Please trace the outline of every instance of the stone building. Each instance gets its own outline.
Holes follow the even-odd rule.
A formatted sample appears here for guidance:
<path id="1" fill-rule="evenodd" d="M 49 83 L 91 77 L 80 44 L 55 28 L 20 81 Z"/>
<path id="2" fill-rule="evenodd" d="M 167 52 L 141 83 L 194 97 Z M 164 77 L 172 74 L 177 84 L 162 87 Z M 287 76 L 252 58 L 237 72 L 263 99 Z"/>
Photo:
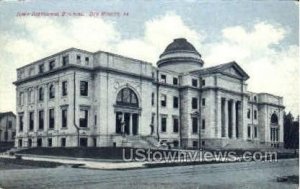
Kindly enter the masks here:
<path id="1" fill-rule="evenodd" d="M 12 112 L 3 112 L 1 113 L 0 114 L 0 142 L 14 142 L 16 133 L 16 115 Z"/>
<path id="2" fill-rule="evenodd" d="M 103 51 L 92 52 L 71 48 L 29 64 L 17 69 L 17 81 L 15 81 L 17 97 L 17 134 L 15 144 L 19 147 L 29 147 L 112 146 L 122 146 L 145 147 L 153 145 L 158 141 L 166 141 L 175 147 L 190 148 L 241 148 L 274 147 L 282 146 L 283 140 L 283 98 L 278 96 L 265 93 L 256 93 L 248 92 L 246 81 L 249 77 L 241 67 L 235 62 L 231 62 L 212 67 L 204 67 L 204 62 L 199 52 L 185 38 L 180 38 L 173 41 L 160 56 L 156 67 L 151 63 L 138 60 Z"/>

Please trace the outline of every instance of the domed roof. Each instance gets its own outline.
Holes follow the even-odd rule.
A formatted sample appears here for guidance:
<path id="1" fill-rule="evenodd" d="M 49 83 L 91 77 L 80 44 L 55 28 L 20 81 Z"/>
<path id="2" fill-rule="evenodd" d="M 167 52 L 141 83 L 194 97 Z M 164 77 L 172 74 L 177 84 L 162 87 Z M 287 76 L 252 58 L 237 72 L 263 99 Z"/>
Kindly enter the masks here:
<path id="1" fill-rule="evenodd" d="M 195 47 L 184 38 L 177 38 L 171 43 L 167 46 L 165 50 L 159 57 L 157 64 L 158 67 L 161 68 L 167 69 L 179 72 L 188 72 L 192 70 L 196 70 L 201 68 L 202 67 L 204 63 L 199 52 L 195 49 Z"/>
<path id="2" fill-rule="evenodd" d="M 178 39 L 174 39 L 174 41 L 168 45 L 163 53 L 164 54 L 173 53 L 171 52 L 186 51 L 193 52 L 199 54 L 198 52 L 192 44 L 188 42 L 185 38 L 176 38 Z"/>

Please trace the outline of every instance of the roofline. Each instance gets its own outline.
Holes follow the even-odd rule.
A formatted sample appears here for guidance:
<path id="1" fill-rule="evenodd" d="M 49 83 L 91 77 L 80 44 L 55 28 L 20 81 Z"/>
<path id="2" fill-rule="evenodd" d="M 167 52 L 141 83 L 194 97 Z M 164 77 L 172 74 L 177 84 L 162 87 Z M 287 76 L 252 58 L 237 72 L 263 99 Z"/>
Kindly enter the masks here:
<path id="1" fill-rule="evenodd" d="M 241 77 L 245 80 L 249 79 L 250 77 L 235 61 L 231 61 L 231 62 L 221 64 L 214 66 L 201 69 L 189 72 L 189 73 L 194 74 L 192 73 L 196 73 L 196 74 L 203 71 L 207 69 L 211 70 L 212 73 L 221 73 L 223 72 L 219 69 L 222 67 L 222 68 L 226 67 L 225 68 L 230 66 L 234 66 L 241 72 L 242 72 L 243 75 L 245 75 L 245 77 Z"/>
<path id="2" fill-rule="evenodd" d="M 47 56 L 43 58 L 42 58 L 30 63 L 16 69 L 17 71 L 24 68 L 32 65 L 46 60 L 59 55 L 73 50 L 91 54 L 94 55 L 98 53 L 104 53 L 119 57 L 131 60 L 136 61 L 147 64 L 149 64 L 153 65 L 152 63 L 145 61 L 129 57 L 128 57 L 121 55 L 115 54 L 110 52 L 99 50 L 95 52 L 92 52 L 85 50 L 72 47 L 58 52 L 54 54 Z"/>
<path id="3" fill-rule="evenodd" d="M 262 93 L 255 93 L 258 95 L 268 95 L 278 98 L 282 98 L 283 100 L 283 96 L 280 96 L 268 93 L 264 92 L 260 92 Z"/>
<path id="4" fill-rule="evenodd" d="M 7 111 L 9 112 L 0 112 L 0 116 L 3 115 L 8 114 L 9 115 L 13 115 L 15 117 L 17 116 L 11 111 Z"/>
<path id="5" fill-rule="evenodd" d="M 16 70 L 20 70 L 21 69 L 37 63 L 43 61 L 44 61 L 51 58 L 63 53 L 73 50 L 75 50 L 83 52 L 92 54 L 93 53 L 85 50 L 84 50 L 72 47 L 67 49 L 66 49 L 58 52 L 54 54 L 47 56 L 41 59 L 39 59 L 35 61 L 25 65 L 16 69 Z"/>
<path id="6" fill-rule="evenodd" d="M 154 65 L 153 63 L 145 61 L 138 59 L 133 58 L 122 55 L 117 54 L 106 51 L 99 50 L 95 52 L 92 54 L 103 53 L 104 53 L 115 56 L 127 59 L 140 62 L 142 63 Z"/>

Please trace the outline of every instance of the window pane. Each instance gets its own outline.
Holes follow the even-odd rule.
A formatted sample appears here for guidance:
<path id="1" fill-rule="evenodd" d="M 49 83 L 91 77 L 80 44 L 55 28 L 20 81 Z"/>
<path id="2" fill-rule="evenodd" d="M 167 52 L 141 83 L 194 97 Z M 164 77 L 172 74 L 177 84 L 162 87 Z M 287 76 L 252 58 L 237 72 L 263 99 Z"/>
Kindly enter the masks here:
<path id="1" fill-rule="evenodd" d="M 123 89 L 118 93 L 117 98 L 117 104 L 121 105 L 132 106 L 136 106 L 134 107 L 138 106 L 138 100 L 136 94 L 129 88 L 125 88 Z"/>
<path id="2" fill-rule="evenodd" d="M 88 96 L 88 82 L 84 81 L 80 81 L 80 95 L 83 96 Z"/>
<path id="3" fill-rule="evenodd" d="M 123 102 L 128 103 L 130 103 L 130 93 L 129 88 L 128 90 L 127 88 L 123 90 Z"/>
<path id="4" fill-rule="evenodd" d="M 192 127 L 193 133 L 197 133 L 198 131 L 198 119 L 196 118 L 192 118 Z"/>
<path id="5" fill-rule="evenodd" d="M 88 110 L 80 110 L 80 127 L 87 127 L 88 119 Z"/>
<path id="6" fill-rule="evenodd" d="M 136 97 L 134 93 L 131 93 L 131 103 L 136 104 L 137 102 L 137 101 Z"/>

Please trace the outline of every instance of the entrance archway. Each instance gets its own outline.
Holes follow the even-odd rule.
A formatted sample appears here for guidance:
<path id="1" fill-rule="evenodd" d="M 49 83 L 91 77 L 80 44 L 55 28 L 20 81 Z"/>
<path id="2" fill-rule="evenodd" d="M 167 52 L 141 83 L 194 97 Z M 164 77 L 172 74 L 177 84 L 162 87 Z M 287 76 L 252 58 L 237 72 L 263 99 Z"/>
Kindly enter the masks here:
<path id="1" fill-rule="evenodd" d="M 115 107 L 115 111 L 116 119 L 115 117 L 116 125 L 116 132 L 117 134 L 130 135 L 138 135 L 139 121 L 139 117 L 141 109 L 139 108 L 139 104 L 137 96 L 135 92 L 131 89 L 127 87 L 120 90 L 117 96 Z"/>

